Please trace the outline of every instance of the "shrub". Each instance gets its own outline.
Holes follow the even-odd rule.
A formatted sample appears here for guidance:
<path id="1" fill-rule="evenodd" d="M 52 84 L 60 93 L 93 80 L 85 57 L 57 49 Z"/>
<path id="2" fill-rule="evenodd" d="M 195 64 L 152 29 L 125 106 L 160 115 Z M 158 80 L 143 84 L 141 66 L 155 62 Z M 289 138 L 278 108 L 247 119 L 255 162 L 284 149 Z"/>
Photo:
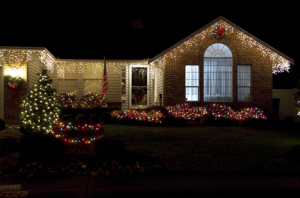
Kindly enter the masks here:
<path id="1" fill-rule="evenodd" d="M 104 122 L 108 124 L 112 122 L 112 118 L 110 117 L 112 117 L 110 112 L 104 112 L 101 114 L 101 118 L 102 122 Z"/>
<path id="2" fill-rule="evenodd" d="M 110 160 L 119 159 L 125 154 L 126 150 L 126 148 L 124 143 L 117 139 L 112 139 L 104 137 L 104 138 L 99 139 L 94 142 L 93 143 L 95 148 L 94 151 L 96 157 L 100 159 L 106 160 Z"/>
<path id="3" fill-rule="evenodd" d="M 61 121 L 68 121 L 69 119 L 73 119 L 74 118 L 73 114 L 65 114 L 67 115 L 63 115 L 61 118 Z"/>
<path id="4" fill-rule="evenodd" d="M 101 122 L 101 117 L 97 114 L 92 114 L 94 115 L 90 115 L 89 120 L 89 121 L 93 123 L 97 123 Z"/>
<path id="5" fill-rule="evenodd" d="M 75 119 L 80 120 L 86 120 L 87 121 L 88 120 L 86 115 L 84 114 L 80 114 L 78 115 L 77 115 Z"/>
<path id="6" fill-rule="evenodd" d="M 80 102 L 79 102 L 81 107 L 84 108 L 88 108 L 103 107 L 107 107 L 107 102 L 108 102 L 106 98 L 101 94 L 95 93 L 89 93 L 81 97 Z"/>
<path id="7" fill-rule="evenodd" d="M 28 134 L 22 137 L 20 143 L 21 153 L 23 158 L 33 161 L 36 161 L 50 163 L 58 163 L 62 161 L 63 160 L 66 149 L 66 148 L 63 142 L 59 140 L 52 135 L 51 134 L 31 133 L 33 134 Z"/>
<path id="8" fill-rule="evenodd" d="M 56 97 L 61 108 L 66 109 L 71 109 L 78 108 L 78 101 L 75 95 L 72 95 L 64 93 L 62 94 L 57 94 Z"/>
<path id="9" fill-rule="evenodd" d="M 55 125 L 53 130 L 53 134 L 58 138 L 65 142 L 76 144 L 81 144 L 83 143 L 88 144 L 97 139 L 98 139 L 104 135 L 104 131 L 100 124 L 94 124 L 89 121 L 82 119 L 70 119 L 72 120 L 60 122 Z"/>

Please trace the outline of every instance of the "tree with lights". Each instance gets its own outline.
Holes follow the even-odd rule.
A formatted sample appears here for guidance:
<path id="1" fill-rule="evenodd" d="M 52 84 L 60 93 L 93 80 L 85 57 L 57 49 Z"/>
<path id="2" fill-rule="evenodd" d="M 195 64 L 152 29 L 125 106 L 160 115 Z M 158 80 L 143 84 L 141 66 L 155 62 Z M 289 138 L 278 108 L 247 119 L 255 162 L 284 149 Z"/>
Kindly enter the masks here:
<path id="1" fill-rule="evenodd" d="M 52 87 L 52 81 L 47 74 L 47 70 L 42 70 L 42 73 L 36 74 L 40 77 L 38 81 L 25 96 L 21 105 L 21 111 L 20 118 L 22 123 L 20 127 L 28 132 L 37 132 L 46 133 L 52 132 L 53 126 L 55 123 L 59 121 L 60 107 L 58 102 L 55 96 L 56 92 Z"/>

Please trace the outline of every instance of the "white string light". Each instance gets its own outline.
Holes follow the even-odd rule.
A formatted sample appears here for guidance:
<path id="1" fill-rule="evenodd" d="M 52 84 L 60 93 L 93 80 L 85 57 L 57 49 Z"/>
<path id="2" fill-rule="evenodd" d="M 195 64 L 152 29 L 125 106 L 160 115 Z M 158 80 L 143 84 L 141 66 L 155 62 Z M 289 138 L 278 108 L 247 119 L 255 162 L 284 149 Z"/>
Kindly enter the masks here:
<path id="1" fill-rule="evenodd" d="M 251 47 L 255 47 L 259 53 L 260 52 L 264 57 L 270 56 L 269 57 L 272 62 L 272 70 L 273 74 L 284 72 L 288 72 L 290 68 L 290 62 L 281 56 L 259 43 L 255 40 L 225 22 L 221 20 L 214 24 L 183 43 L 179 45 L 164 55 L 151 62 L 150 65 L 156 66 L 161 65 L 165 62 L 165 59 L 173 59 L 177 60 L 177 54 L 181 57 L 183 53 L 190 51 L 192 47 L 199 45 L 200 41 L 213 34 L 216 28 L 223 27 L 225 30 L 224 34 L 227 35 L 232 34 L 236 34 L 237 37 L 242 43 Z"/>

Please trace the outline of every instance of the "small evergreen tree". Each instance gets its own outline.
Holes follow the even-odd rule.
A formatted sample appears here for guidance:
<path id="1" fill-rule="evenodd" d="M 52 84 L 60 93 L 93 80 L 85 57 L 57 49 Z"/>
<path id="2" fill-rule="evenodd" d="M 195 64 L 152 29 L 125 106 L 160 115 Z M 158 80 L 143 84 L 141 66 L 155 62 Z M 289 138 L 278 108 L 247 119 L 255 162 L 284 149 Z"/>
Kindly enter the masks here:
<path id="1" fill-rule="evenodd" d="M 28 132 L 38 132 L 47 133 L 52 132 L 52 128 L 55 123 L 59 121 L 60 108 L 57 100 L 55 97 L 56 92 L 52 87 L 52 81 L 47 74 L 47 70 L 42 70 L 42 74 L 38 73 L 39 79 L 38 81 L 25 96 L 21 105 L 21 111 L 20 118 L 22 123 L 20 128 Z"/>

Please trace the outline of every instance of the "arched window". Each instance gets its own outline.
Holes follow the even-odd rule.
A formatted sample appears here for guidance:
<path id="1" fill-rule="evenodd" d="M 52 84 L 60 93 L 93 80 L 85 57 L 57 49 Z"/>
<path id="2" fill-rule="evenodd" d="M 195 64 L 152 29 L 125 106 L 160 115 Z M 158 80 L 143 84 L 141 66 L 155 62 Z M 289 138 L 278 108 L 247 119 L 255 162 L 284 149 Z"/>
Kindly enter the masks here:
<path id="1" fill-rule="evenodd" d="M 204 101 L 210 101 L 215 102 L 222 101 L 227 102 L 232 101 L 232 54 L 229 48 L 225 45 L 221 43 L 214 43 L 207 48 L 204 55 Z"/>

